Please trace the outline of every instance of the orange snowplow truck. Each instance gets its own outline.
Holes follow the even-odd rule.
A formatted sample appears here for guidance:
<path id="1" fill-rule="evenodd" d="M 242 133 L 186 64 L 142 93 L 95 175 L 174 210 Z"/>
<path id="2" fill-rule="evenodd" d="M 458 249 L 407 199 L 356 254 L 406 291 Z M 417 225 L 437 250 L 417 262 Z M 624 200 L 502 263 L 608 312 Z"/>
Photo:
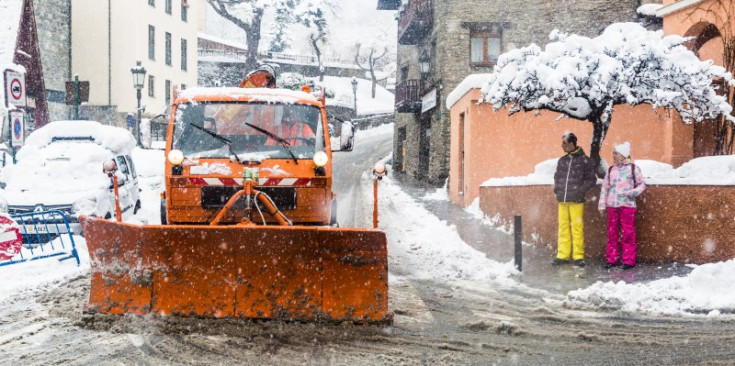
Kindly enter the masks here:
<path id="1" fill-rule="evenodd" d="M 202 88 L 186 90 L 172 105 L 166 143 L 165 196 L 162 200 L 162 225 L 135 225 L 94 218 L 84 218 L 82 223 L 91 257 L 92 274 L 90 296 L 86 311 L 114 314 L 155 314 L 220 318 L 229 317 L 307 321 L 349 321 L 359 323 L 385 323 L 392 318 L 387 308 L 388 292 L 387 245 L 385 234 L 379 230 L 338 227 L 336 220 L 336 198 L 332 191 L 332 150 L 324 100 L 302 91 L 256 87 Z M 341 149 L 351 149 L 351 124 L 343 128 Z M 252 74 L 248 86 L 259 86 Z"/>

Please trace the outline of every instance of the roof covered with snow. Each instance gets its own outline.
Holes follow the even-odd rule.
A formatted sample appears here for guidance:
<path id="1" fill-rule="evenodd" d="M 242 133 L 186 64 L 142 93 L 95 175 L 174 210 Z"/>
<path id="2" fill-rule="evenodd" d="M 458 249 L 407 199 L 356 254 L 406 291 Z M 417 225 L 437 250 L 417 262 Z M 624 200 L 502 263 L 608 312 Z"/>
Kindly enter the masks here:
<path id="1" fill-rule="evenodd" d="M 19 155 L 29 153 L 33 150 L 42 148 L 50 144 L 55 141 L 91 138 L 95 143 L 117 154 L 128 154 L 135 146 L 135 140 L 131 133 L 125 129 L 117 127 L 103 125 L 98 122 L 92 121 L 56 121 L 48 124 L 30 134 L 25 142 L 25 146 L 20 150 Z"/>
<path id="2" fill-rule="evenodd" d="M 447 97 L 446 103 L 447 109 L 451 109 L 451 107 L 455 104 L 466 94 L 473 89 L 481 89 L 485 84 L 488 80 L 491 74 L 482 73 L 484 74 L 472 74 L 466 77 Z"/>
<path id="3" fill-rule="evenodd" d="M 239 48 L 243 50 L 247 50 L 247 46 L 243 44 L 229 40 L 221 38 L 201 32 L 197 35 L 199 39 L 201 39 L 222 44 L 230 47 Z"/>

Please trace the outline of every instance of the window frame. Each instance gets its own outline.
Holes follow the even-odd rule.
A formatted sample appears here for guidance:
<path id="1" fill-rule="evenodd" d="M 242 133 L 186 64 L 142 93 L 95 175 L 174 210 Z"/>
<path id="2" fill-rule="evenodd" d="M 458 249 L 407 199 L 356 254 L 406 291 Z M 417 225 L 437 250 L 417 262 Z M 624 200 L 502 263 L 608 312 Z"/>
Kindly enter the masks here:
<path id="1" fill-rule="evenodd" d="M 184 22 L 188 22 L 188 4 L 186 1 L 182 1 L 180 10 L 181 14 L 181 21 Z"/>
<path id="2" fill-rule="evenodd" d="M 182 37 L 180 47 L 181 45 L 181 70 L 184 71 L 188 71 L 188 54 L 187 56 L 188 48 L 188 41 Z"/>
<path id="3" fill-rule="evenodd" d="M 149 24 L 148 27 L 148 56 L 150 60 L 155 61 L 155 26 Z"/>
<path id="4" fill-rule="evenodd" d="M 502 30 L 494 31 L 491 29 L 470 29 L 469 46 L 469 60 L 470 66 L 477 67 L 487 67 L 494 66 L 497 62 L 497 58 L 492 60 L 489 53 L 489 39 L 498 39 L 499 45 L 498 57 L 502 52 L 503 46 L 503 34 Z M 479 62 L 472 61 L 472 56 L 473 48 L 472 44 L 474 39 L 483 39 L 483 61 Z"/>
<path id="5" fill-rule="evenodd" d="M 167 106 L 171 104 L 171 97 L 172 87 L 171 80 L 165 80 L 165 105 Z"/>
<path id="6" fill-rule="evenodd" d="M 155 5 L 155 0 L 148 0 L 148 4 L 153 7 L 155 8 L 156 4 Z"/>
<path id="7" fill-rule="evenodd" d="M 150 74 L 148 76 L 148 96 L 151 98 L 155 98 L 155 76 Z"/>
<path id="8" fill-rule="evenodd" d="M 169 32 L 165 32 L 165 64 L 168 66 L 172 66 L 172 34 Z"/>
<path id="9" fill-rule="evenodd" d="M 172 15 L 172 0 L 165 0 L 165 11 L 167 14 Z"/>

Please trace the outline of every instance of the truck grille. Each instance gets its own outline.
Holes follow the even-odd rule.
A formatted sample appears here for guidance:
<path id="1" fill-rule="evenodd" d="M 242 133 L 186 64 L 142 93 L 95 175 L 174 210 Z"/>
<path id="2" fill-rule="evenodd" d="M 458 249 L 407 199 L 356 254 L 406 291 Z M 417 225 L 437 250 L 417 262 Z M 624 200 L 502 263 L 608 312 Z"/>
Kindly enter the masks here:
<path id="1" fill-rule="evenodd" d="M 238 186 L 224 187 L 206 186 L 202 187 L 201 196 L 202 207 L 206 209 L 221 209 L 234 194 L 242 188 Z M 276 205 L 278 209 L 283 211 L 296 209 L 297 195 L 295 188 L 281 187 L 256 187 L 256 189 L 270 196 Z"/>

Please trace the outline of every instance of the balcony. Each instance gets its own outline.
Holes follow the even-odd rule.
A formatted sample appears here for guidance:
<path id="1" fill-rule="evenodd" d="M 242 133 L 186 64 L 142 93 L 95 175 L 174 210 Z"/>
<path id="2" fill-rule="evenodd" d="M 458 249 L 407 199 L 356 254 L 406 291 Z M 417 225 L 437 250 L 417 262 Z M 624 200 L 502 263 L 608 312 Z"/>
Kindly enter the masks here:
<path id="1" fill-rule="evenodd" d="M 398 43 L 401 45 L 417 45 L 421 39 L 429 33 L 433 23 L 433 5 L 432 0 L 410 0 L 407 6 L 401 13 L 398 22 Z"/>
<path id="2" fill-rule="evenodd" d="M 399 113 L 417 113 L 421 111 L 421 99 L 419 94 L 420 90 L 420 81 L 416 79 L 410 79 L 408 80 L 404 80 L 396 85 L 396 92 L 395 96 L 396 100 L 396 111 Z"/>

